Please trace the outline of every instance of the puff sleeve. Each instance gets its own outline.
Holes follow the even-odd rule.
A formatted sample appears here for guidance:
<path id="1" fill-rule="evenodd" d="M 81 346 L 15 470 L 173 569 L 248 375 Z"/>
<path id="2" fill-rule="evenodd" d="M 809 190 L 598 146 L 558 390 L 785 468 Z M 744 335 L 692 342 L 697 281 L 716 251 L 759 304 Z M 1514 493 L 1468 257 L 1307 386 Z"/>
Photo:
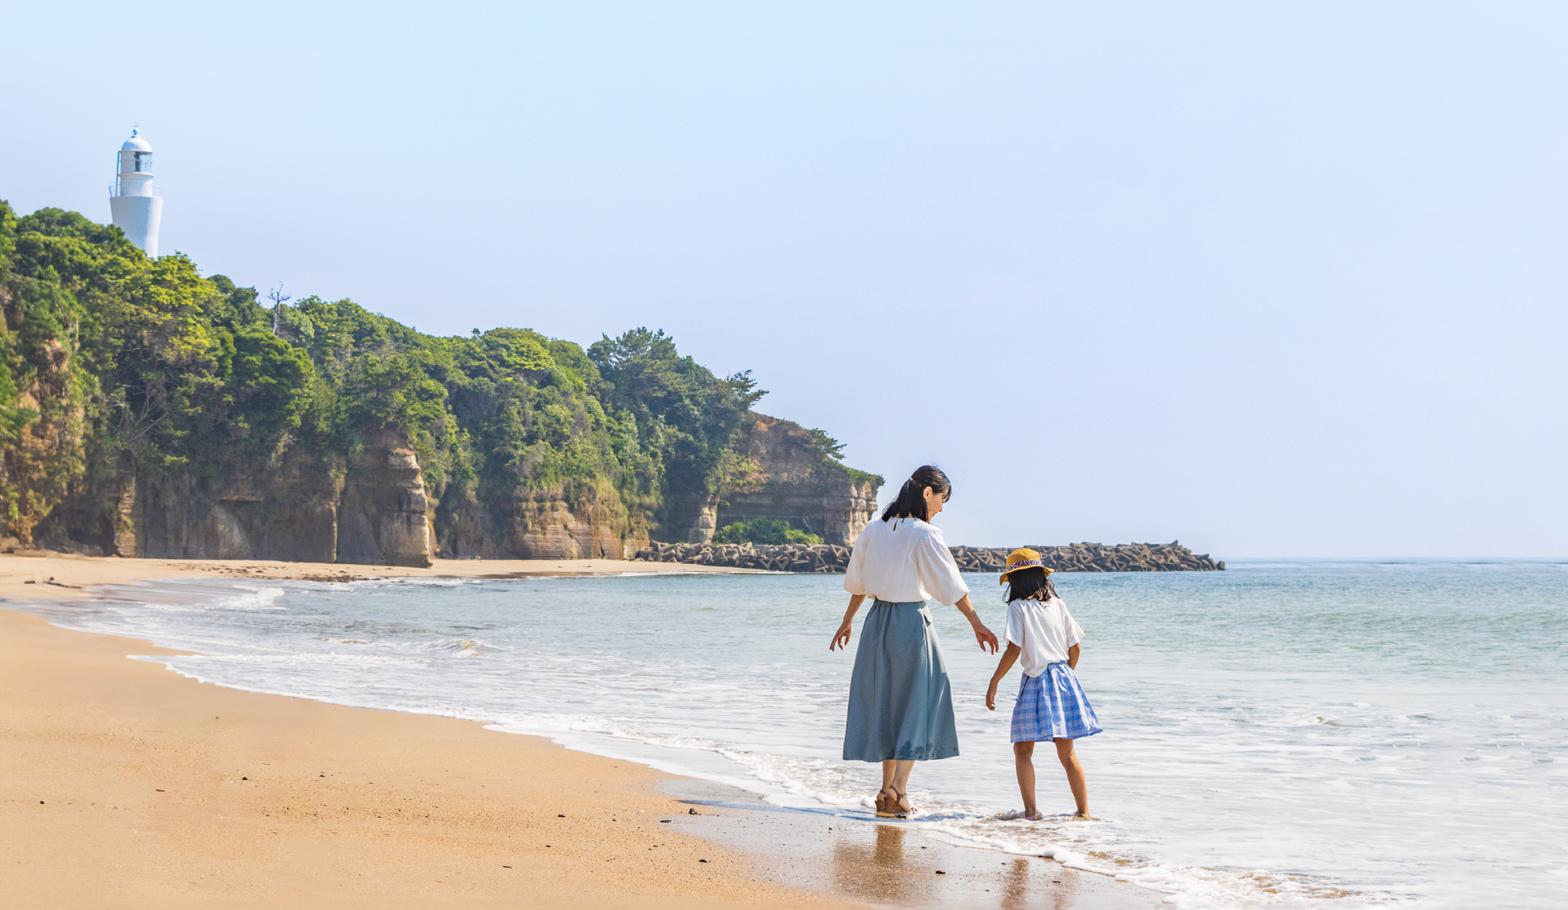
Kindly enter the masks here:
<path id="1" fill-rule="evenodd" d="M 940 530 L 930 524 L 923 524 L 928 531 L 914 548 L 913 557 L 921 586 L 935 599 L 945 605 L 954 606 L 970 592 L 962 579 L 957 565 L 946 545 Z"/>
<path id="2" fill-rule="evenodd" d="M 862 530 L 853 547 L 845 573 L 843 585 L 845 591 L 852 595 L 863 596 L 874 593 L 867 590 L 865 579 L 865 548 L 863 544 L 871 525 L 869 524 Z"/>

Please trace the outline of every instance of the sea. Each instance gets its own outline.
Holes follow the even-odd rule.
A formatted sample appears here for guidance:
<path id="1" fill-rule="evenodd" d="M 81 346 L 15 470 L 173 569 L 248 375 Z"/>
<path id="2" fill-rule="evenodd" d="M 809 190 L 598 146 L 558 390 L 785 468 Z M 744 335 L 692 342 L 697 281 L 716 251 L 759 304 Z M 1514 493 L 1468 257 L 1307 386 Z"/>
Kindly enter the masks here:
<path id="1" fill-rule="evenodd" d="M 919 814 L 904 824 L 934 838 L 990 850 L 1047 857 L 1152 889 L 1177 908 L 1317 907 L 1546 908 L 1568 905 L 1568 561 L 1391 559 L 1347 561 L 1229 560 L 1221 573 L 1056 574 L 1058 590 L 1086 632 L 1078 674 L 1105 731 L 1078 743 L 1096 822 L 1071 821 L 1072 797 L 1050 747 L 1036 753 L 1044 822 L 1021 821 L 1008 726 L 1018 670 L 1004 682 L 995 712 L 983 703 L 996 658 L 981 651 L 958 610 L 931 605 L 954 687 L 961 757 L 917 765 L 910 785 Z M 197 654 L 144 658 L 206 683 L 343 704 L 479 720 L 500 731 L 547 736 L 566 746 L 745 788 L 776 804 L 871 821 L 877 766 L 839 760 L 853 654 L 827 648 L 847 603 L 840 576 L 631 574 L 622 576 L 328 583 L 201 579 L 99 588 L 96 600 L 29 607 L 66 627 L 136 637 Z M 1000 633 L 1006 613 L 995 574 L 965 576 L 983 620 Z"/>

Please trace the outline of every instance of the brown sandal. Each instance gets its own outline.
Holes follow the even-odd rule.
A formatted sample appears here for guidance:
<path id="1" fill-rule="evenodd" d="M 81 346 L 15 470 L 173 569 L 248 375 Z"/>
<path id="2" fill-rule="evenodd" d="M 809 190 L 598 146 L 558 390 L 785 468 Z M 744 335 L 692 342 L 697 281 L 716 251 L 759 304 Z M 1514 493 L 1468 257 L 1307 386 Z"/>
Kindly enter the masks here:
<path id="1" fill-rule="evenodd" d="M 908 801 L 904 792 L 900 792 L 897 788 L 891 787 L 887 788 L 892 791 L 896 797 L 891 806 L 894 818 L 907 818 L 915 811 L 913 805 Z"/>
<path id="2" fill-rule="evenodd" d="M 897 806 L 897 800 L 884 795 L 893 788 L 885 788 L 876 795 L 876 816 L 880 818 L 896 818 Z"/>

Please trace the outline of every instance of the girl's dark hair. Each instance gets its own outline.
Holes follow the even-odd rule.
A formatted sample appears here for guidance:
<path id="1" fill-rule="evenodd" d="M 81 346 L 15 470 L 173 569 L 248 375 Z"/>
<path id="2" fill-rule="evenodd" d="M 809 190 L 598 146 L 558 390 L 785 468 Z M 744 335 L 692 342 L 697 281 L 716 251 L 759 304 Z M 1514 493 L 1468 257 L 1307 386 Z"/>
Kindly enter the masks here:
<path id="1" fill-rule="evenodd" d="M 1047 601 L 1058 596 L 1049 577 L 1041 567 L 1033 566 L 1017 570 L 1009 574 L 1007 580 L 1008 588 L 1007 601 L 1031 599 L 1041 601 Z"/>
<path id="2" fill-rule="evenodd" d="M 944 501 L 951 495 L 951 484 L 947 476 L 936 466 L 924 465 L 917 469 L 901 487 L 897 497 L 882 513 L 881 519 L 885 522 L 894 518 L 911 517 L 925 521 L 929 520 L 923 493 L 924 487 L 931 487 L 934 493 L 944 496 Z"/>

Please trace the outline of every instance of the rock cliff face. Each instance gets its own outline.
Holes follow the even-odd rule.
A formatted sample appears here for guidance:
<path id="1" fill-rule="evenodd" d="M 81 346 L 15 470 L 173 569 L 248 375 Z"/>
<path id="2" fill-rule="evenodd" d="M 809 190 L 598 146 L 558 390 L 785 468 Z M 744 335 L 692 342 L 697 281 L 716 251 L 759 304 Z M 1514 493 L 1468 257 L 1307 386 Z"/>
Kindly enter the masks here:
<path id="1" fill-rule="evenodd" d="M 34 533 L 34 545 L 89 553 L 158 558 L 221 558 L 429 566 L 433 557 L 509 559 L 630 558 L 650 543 L 646 521 L 634 521 L 613 491 L 584 483 L 568 488 L 486 497 L 450 484 L 439 502 L 427 491 L 417 456 L 404 440 L 389 431 L 366 440 L 356 455 L 324 458 L 291 449 L 274 465 L 251 469 L 227 465 L 208 477 L 195 472 L 138 475 L 129 467 L 64 499 Z M 828 545 L 849 546 L 874 514 L 881 478 L 849 470 L 815 446 L 811 432 L 793 423 L 756 414 L 735 445 L 744 469 L 719 493 L 670 503 L 671 535 L 706 544 L 720 525 L 749 518 L 776 518 L 823 536 Z"/>
<path id="2" fill-rule="evenodd" d="M 883 478 L 851 470 L 825 455 L 809 431 L 792 422 L 756 414 L 736 447 L 738 454 L 756 467 L 742 474 L 723 492 L 713 508 L 714 516 L 711 522 L 695 528 L 685 539 L 701 543 L 711 541 L 715 529 L 736 521 L 760 518 L 779 519 L 821 536 L 827 545 L 851 545 L 876 512 L 876 497 Z"/>
<path id="3" fill-rule="evenodd" d="M 533 559 L 626 558 L 647 542 L 646 532 L 638 533 L 613 497 L 599 495 L 596 489 L 586 485 L 573 491 L 569 502 L 565 491 L 540 492 L 529 498 L 512 498 L 494 502 L 481 502 L 465 490 L 450 491 L 435 512 L 435 529 L 439 555 L 444 558 Z"/>
<path id="4" fill-rule="evenodd" d="M 325 461 L 290 453 L 279 466 L 252 472 L 228 471 L 208 480 L 182 473 L 165 477 L 137 477 L 126 482 L 119 501 L 120 515 L 112 549 L 125 557 L 250 559 L 430 566 L 434 547 L 422 474 L 413 452 L 385 435 L 370 441 L 354 458 Z"/>

